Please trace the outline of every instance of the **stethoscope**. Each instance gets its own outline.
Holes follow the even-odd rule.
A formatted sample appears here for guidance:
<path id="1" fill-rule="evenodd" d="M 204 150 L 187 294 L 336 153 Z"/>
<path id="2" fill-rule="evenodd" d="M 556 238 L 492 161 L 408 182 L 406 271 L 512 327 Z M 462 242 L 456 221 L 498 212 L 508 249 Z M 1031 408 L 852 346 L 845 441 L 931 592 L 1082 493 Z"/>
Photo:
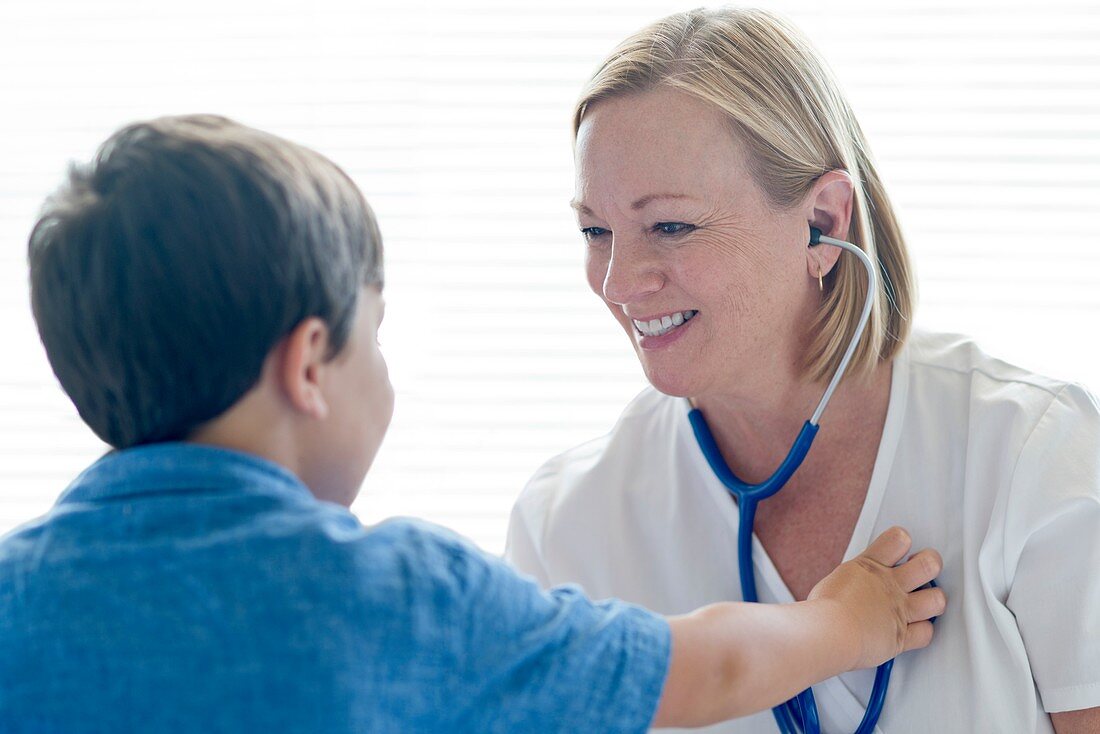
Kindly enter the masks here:
<path id="1" fill-rule="evenodd" d="M 878 278 L 876 269 L 868 255 L 854 244 L 823 235 L 819 229 L 810 227 L 810 247 L 826 243 L 855 254 L 867 271 L 868 288 L 859 322 L 846 351 L 811 418 L 804 424 L 786 457 L 773 475 L 761 483 L 753 485 L 745 483 L 734 474 L 725 461 L 700 410 L 691 405 L 689 419 L 700 448 L 712 470 L 737 501 L 739 515 L 738 558 L 742 599 L 748 602 L 758 602 L 752 554 L 752 541 L 754 517 L 758 503 L 777 493 L 803 462 L 819 429 L 819 420 L 836 387 L 843 376 L 868 322 L 877 288 Z M 774 716 L 782 734 L 820 734 L 820 723 L 812 689 L 806 689 L 793 698 L 773 708 Z M 869 702 L 856 734 L 871 734 L 881 714 L 893 664 L 893 659 L 878 666 Z"/>

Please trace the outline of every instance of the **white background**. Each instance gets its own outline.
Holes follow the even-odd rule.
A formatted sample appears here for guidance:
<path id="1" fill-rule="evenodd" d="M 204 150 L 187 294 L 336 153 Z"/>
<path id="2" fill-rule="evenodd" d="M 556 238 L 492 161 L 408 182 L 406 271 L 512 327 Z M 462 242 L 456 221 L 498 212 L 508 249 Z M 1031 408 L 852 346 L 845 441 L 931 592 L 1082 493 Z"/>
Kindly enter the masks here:
<path id="1" fill-rule="evenodd" d="M 636 0 L 561 0 L 548 4 L 495 0 L 468 3 L 244 2 L 0 1 L 0 491 L 0 533 L 45 511 L 70 479 L 103 451 L 60 391 L 44 358 L 27 306 L 25 242 L 40 202 L 59 182 L 69 160 L 87 160 L 105 137 L 126 121 L 173 113 L 216 111 L 315 147 L 345 167 L 363 188 L 380 218 L 386 242 L 388 315 L 382 338 L 399 398 L 393 427 L 354 511 L 367 523 L 395 514 L 421 516 L 453 527 L 495 553 L 502 549 L 509 507 L 529 475 L 550 455 L 607 431 L 625 402 L 644 384 L 626 339 L 582 281 L 583 246 L 567 203 L 572 194 L 569 112 L 584 80 L 616 42 L 653 19 L 694 5 Z M 1100 4 L 1093 2 L 844 2 L 783 0 L 765 6 L 788 14 L 812 37 L 836 71 L 861 119 L 910 239 L 922 290 L 917 325 L 971 333 L 992 353 L 1040 371 L 1100 387 L 1096 324 L 1100 306 Z"/>

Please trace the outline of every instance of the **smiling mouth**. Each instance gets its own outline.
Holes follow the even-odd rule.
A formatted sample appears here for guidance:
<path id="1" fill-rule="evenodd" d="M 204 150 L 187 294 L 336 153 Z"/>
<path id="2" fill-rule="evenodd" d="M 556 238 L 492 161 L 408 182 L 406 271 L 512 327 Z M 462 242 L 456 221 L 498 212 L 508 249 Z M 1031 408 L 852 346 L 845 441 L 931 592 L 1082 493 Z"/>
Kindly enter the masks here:
<path id="1" fill-rule="evenodd" d="M 655 318 L 647 321 L 631 320 L 636 330 L 644 336 L 651 337 L 661 336 L 674 330 L 693 318 L 699 312 L 695 310 L 687 310 L 667 315 L 659 319 Z"/>

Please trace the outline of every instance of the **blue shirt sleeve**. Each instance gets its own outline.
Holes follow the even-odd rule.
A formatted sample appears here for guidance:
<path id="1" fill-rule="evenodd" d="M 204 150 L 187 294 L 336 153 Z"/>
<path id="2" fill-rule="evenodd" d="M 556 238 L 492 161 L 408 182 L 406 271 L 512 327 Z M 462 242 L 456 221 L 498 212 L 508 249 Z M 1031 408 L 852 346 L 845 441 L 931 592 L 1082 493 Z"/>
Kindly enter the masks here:
<path id="1" fill-rule="evenodd" d="M 405 602 L 429 607 L 406 610 L 410 615 L 435 622 L 416 625 L 417 645 L 435 648 L 434 660 L 452 660 L 457 670 L 434 678 L 449 690 L 437 698 L 450 701 L 449 711 L 441 712 L 440 725 L 451 731 L 505 732 L 526 731 L 553 732 L 646 732 L 656 710 L 669 663 L 670 633 L 666 620 L 637 606 L 613 600 L 592 602 L 575 587 L 560 587 L 544 593 L 535 582 L 448 531 L 423 523 L 401 520 L 386 523 L 374 532 L 392 535 L 400 554 L 411 592 L 403 595 Z"/>

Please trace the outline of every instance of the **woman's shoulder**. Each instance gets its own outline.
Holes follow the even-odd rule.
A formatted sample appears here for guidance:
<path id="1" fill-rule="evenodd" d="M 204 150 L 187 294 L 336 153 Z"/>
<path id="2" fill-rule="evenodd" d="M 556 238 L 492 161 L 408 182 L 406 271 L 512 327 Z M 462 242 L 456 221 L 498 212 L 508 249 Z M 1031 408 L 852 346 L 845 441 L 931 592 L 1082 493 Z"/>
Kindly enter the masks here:
<path id="1" fill-rule="evenodd" d="M 986 354 L 971 338 L 955 334 L 916 332 L 907 347 L 910 391 L 906 422 L 916 433 L 939 443 L 945 452 L 961 446 L 971 461 L 985 461 L 988 471 L 983 473 L 983 481 L 992 486 L 1035 485 L 1025 491 L 1012 494 L 1015 500 L 1048 501 L 1063 492 L 1042 479 L 1064 472 L 1075 476 L 1074 485 L 1100 498 L 1100 405 L 1086 387 L 1074 382 L 1045 376 Z M 997 467 L 1006 470 L 1004 484 L 992 481 Z"/>
<path id="2" fill-rule="evenodd" d="M 1057 400 L 1067 400 L 1081 405 L 1084 414 L 1091 413 L 1096 403 L 1084 386 L 1071 381 L 1047 376 L 990 355 L 972 338 L 962 334 L 915 330 L 906 346 L 910 385 L 919 392 L 915 397 L 921 401 L 941 402 L 957 406 L 961 403 L 980 404 L 987 408 L 1011 403 L 1021 408 L 1024 415 L 1035 419 Z"/>

